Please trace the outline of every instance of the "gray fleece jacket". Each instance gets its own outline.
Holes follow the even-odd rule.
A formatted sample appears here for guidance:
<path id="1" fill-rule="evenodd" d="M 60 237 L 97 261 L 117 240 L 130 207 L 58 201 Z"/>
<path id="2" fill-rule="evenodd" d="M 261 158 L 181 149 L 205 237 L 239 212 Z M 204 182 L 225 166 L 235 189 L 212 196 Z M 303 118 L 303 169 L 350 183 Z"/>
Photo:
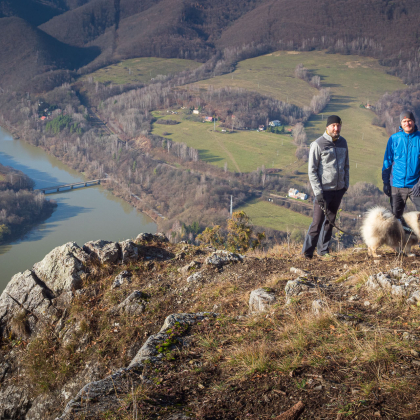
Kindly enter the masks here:
<path id="1" fill-rule="evenodd" d="M 314 194 L 318 195 L 325 191 L 340 190 L 344 188 L 348 189 L 349 185 L 349 157 L 347 143 L 345 139 L 341 136 L 335 141 L 325 132 L 322 136 L 313 142 L 310 147 L 308 167 L 308 172 L 309 178 Z"/>

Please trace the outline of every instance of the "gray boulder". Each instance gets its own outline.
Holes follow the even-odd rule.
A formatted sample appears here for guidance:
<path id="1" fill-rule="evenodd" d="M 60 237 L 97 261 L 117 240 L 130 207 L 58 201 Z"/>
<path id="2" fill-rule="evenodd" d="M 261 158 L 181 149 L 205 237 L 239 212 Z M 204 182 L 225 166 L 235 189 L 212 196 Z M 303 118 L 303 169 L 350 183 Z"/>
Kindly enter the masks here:
<path id="1" fill-rule="evenodd" d="M 103 240 L 97 240 L 88 242 L 83 245 L 83 250 L 93 259 L 99 260 L 102 264 L 107 263 L 114 263 L 118 260 L 119 256 L 119 248 L 117 243 Z"/>
<path id="2" fill-rule="evenodd" d="M 221 267 L 228 264 L 233 263 L 242 262 L 244 258 L 242 255 L 237 254 L 223 250 L 218 250 L 208 257 L 204 262 L 208 265 L 212 265 L 220 268 Z"/>
<path id="3" fill-rule="evenodd" d="M 197 269 L 201 267 L 201 263 L 197 261 L 192 261 L 192 262 L 184 266 L 178 270 L 181 274 L 185 276 L 186 274 L 187 276 L 190 271 L 190 270 Z"/>
<path id="4" fill-rule="evenodd" d="M 112 313 L 125 313 L 128 315 L 133 316 L 138 315 L 144 312 L 146 304 L 146 300 L 147 296 L 141 292 L 136 290 L 129 295 L 125 300 L 111 310 Z"/>
<path id="5" fill-rule="evenodd" d="M 251 313 L 257 313 L 267 311 L 272 305 L 276 303 L 277 300 L 273 289 L 268 288 L 260 288 L 252 291 L 249 300 L 249 309 Z"/>
<path id="6" fill-rule="evenodd" d="M 113 283 L 111 287 L 112 289 L 120 287 L 125 283 L 131 283 L 132 274 L 129 272 L 125 270 L 121 272 L 115 277 L 115 278 Z"/>
<path id="7" fill-rule="evenodd" d="M 25 418 L 25 414 L 30 406 L 30 399 L 28 394 L 28 390 L 22 386 L 18 386 L 12 385 L 7 387 L 2 387 L 0 390 L 0 419 L 20 419 Z"/>
<path id="8" fill-rule="evenodd" d="M 286 297 L 287 299 L 286 303 L 289 304 L 292 298 L 300 295 L 306 292 L 315 292 L 317 289 L 317 285 L 304 279 L 299 278 L 297 279 L 288 281 L 285 287 Z"/>
<path id="9" fill-rule="evenodd" d="M 127 263 L 131 261 L 135 261 L 138 260 L 139 256 L 139 251 L 137 246 L 133 241 L 129 240 L 124 240 L 126 241 L 119 242 L 119 244 L 121 251 L 121 259 L 122 263 Z"/>
<path id="10" fill-rule="evenodd" d="M 315 315 L 319 315 L 326 310 L 328 306 L 326 302 L 325 301 L 321 299 L 317 299 L 312 302 L 312 310 Z"/>
<path id="11" fill-rule="evenodd" d="M 150 233 L 141 233 L 136 237 L 136 241 L 139 242 L 149 242 L 153 240 L 154 239 L 154 235 Z"/>
<path id="12" fill-rule="evenodd" d="M 404 270 L 400 268 L 395 268 L 385 273 L 379 272 L 379 273 L 369 276 L 366 286 L 372 290 L 382 290 L 387 292 L 394 296 L 405 299 L 408 304 L 417 304 L 420 300 L 420 279 L 413 275 L 404 273 Z"/>
<path id="13" fill-rule="evenodd" d="M 85 265 L 90 259 L 89 255 L 85 252 L 74 242 L 69 242 L 52 250 L 50 253 L 45 256 L 43 260 L 33 265 L 33 273 L 40 279 L 57 295 L 64 291 L 69 291 L 73 289 L 80 289 L 87 270 Z"/>
<path id="14" fill-rule="evenodd" d="M 0 297 L 0 328 L 4 337 L 8 335 L 13 328 L 13 334 L 23 337 L 29 336 L 40 328 L 43 328 L 57 312 L 55 308 L 52 304 L 52 293 L 35 277 L 31 271 L 27 270 L 25 272 L 16 274 L 10 281 L 3 292 Z"/>
<path id="15" fill-rule="evenodd" d="M 204 276 L 202 272 L 197 272 L 195 273 L 194 273 L 187 278 L 187 282 L 190 283 L 197 283 L 203 280 Z"/>

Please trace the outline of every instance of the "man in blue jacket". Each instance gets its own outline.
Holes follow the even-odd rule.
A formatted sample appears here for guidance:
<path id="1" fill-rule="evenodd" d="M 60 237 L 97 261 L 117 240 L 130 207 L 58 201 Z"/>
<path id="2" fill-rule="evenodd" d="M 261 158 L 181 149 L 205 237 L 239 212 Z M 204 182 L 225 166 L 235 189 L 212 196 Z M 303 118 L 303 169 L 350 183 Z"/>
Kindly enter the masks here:
<path id="1" fill-rule="evenodd" d="M 399 131 L 391 136 L 388 141 L 384 157 L 382 173 L 382 177 L 384 185 L 383 190 L 386 195 L 390 197 L 393 214 L 403 222 L 402 216 L 408 197 L 414 204 L 418 212 L 420 209 L 420 134 L 415 123 L 415 119 L 414 114 L 410 111 L 405 110 L 400 115 L 400 119 L 401 125 Z"/>

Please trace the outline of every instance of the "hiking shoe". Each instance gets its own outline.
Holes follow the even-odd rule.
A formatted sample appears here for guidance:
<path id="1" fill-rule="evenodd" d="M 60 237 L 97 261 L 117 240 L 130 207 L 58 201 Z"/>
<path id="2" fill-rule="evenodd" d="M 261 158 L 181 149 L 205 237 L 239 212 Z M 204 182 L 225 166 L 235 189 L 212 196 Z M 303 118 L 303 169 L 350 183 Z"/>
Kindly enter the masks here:
<path id="1" fill-rule="evenodd" d="M 332 257 L 332 255 L 328 253 L 326 253 L 319 256 L 324 259 L 328 259 Z"/>

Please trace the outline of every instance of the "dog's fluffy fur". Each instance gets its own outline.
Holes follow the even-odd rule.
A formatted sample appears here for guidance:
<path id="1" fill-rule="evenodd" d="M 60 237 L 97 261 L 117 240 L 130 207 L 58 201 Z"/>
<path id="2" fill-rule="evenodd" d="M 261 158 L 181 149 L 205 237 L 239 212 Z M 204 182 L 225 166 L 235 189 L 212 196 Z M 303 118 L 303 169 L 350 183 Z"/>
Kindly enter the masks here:
<path id="1" fill-rule="evenodd" d="M 376 252 L 379 247 L 383 245 L 387 245 L 395 249 L 398 253 L 411 254 L 411 247 L 419 242 L 420 234 L 420 212 L 413 212 L 405 213 L 403 217 L 406 223 L 414 232 L 414 234 L 410 234 L 405 231 L 400 221 L 388 210 L 383 207 L 374 207 L 366 212 L 362 223 L 361 232 L 362 237 L 368 248 L 368 254 L 373 257 L 380 257 Z"/>

